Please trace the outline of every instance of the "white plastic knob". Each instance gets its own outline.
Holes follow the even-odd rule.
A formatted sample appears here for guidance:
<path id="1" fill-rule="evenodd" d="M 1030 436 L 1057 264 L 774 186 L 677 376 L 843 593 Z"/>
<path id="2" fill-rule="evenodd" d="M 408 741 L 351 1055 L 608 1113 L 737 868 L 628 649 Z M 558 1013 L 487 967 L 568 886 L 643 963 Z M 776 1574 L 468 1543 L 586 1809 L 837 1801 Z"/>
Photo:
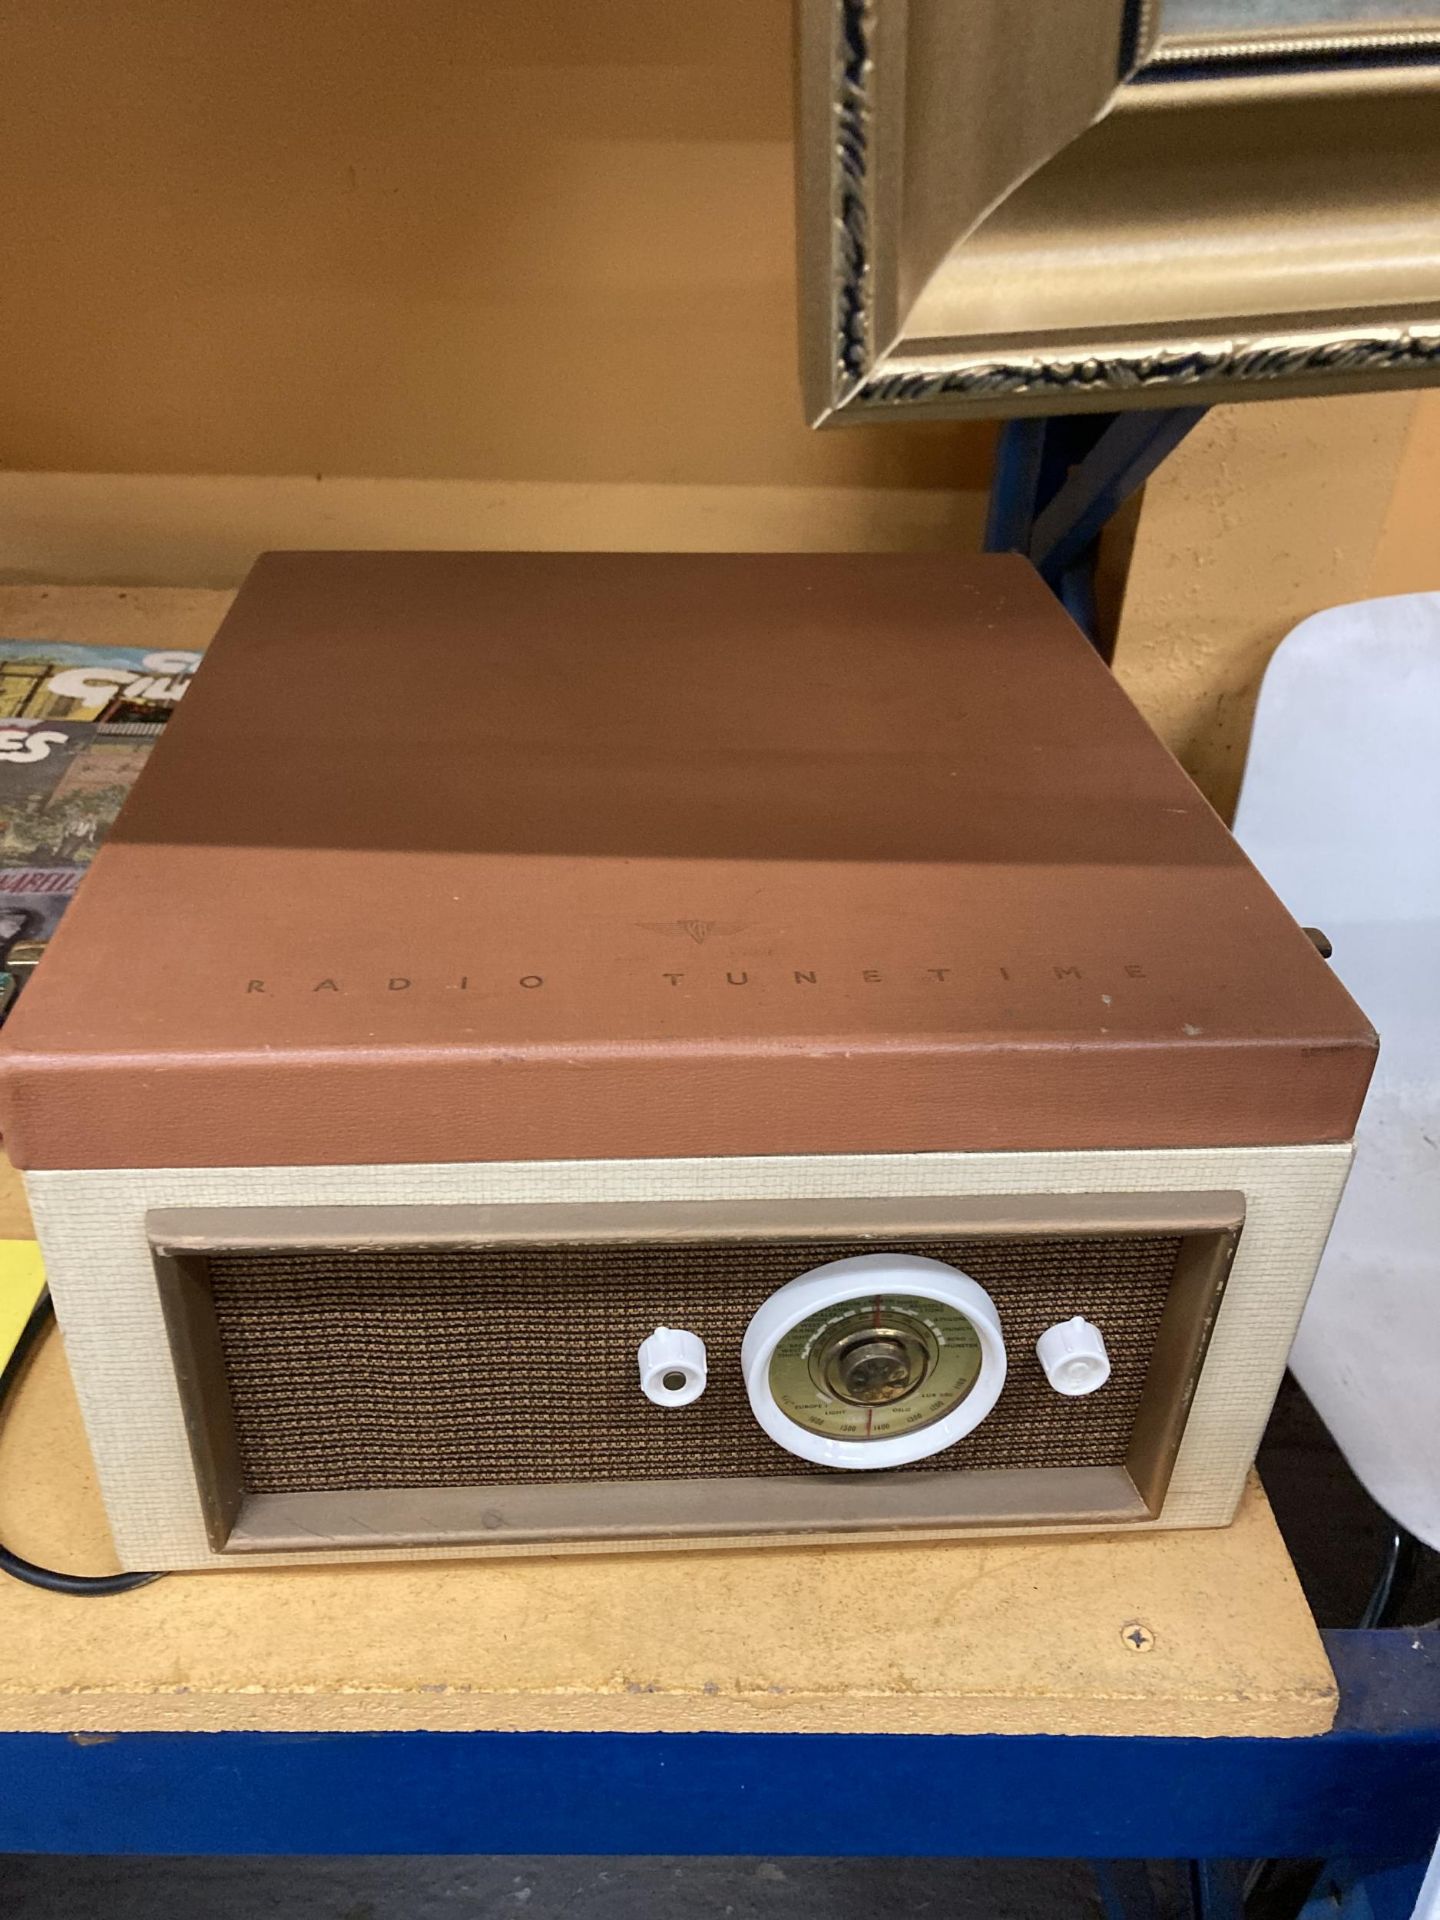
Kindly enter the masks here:
<path id="1" fill-rule="evenodd" d="M 1104 1385 L 1110 1376 L 1111 1367 L 1102 1332 L 1092 1323 L 1079 1316 L 1047 1328 L 1036 1343 L 1036 1351 L 1050 1385 L 1058 1393 L 1068 1397 L 1078 1397 L 1091 1393 Z"/>
<path id="2" fill-rule="evenodd" d="M 642 1343 L 637 1354 L 642 1392 L 656 1405 L 668 1408 L 683 1407 L 697 1400 L 705 1390 L 707 1379 L 707 1360 L 705 1344 L 698 1336 L 688 1331 L 660 1326 Z"/>

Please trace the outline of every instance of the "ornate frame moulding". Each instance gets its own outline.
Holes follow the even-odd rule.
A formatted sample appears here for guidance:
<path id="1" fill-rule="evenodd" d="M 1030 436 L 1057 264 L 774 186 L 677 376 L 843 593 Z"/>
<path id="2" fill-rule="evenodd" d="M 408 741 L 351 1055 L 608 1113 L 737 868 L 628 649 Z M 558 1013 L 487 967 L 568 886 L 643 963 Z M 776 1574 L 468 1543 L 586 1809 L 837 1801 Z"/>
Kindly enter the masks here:
<path id="1" fill-rule="evenodd" d="M 1058 413 L 1413 386 L 1440 378 L 1440 21 L 1378 21 L 1181 34 L 1164 30 L 1164 0 L 797 0 L 800 76 L 797 131 L 802 353 L 807 415 L 817 427 L 844 420 Z"/>

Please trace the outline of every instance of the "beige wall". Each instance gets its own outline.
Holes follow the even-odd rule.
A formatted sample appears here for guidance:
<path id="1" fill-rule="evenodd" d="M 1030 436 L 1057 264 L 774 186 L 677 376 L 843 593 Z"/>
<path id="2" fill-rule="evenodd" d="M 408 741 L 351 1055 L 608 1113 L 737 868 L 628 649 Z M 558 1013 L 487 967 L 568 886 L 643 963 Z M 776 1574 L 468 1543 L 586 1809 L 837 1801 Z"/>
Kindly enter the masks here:
<path id="1" fill-rule="evenodd" d="M 1382 527 L 1369 588 L 1376 596 L 1440 590 L 1440 393 L 1432 391 L 1420 396 L 1411 410 L 1390 504 Z"/>
<path id="2" fill-rule="evenodd" d="M 1259 682 L 1273 649 L 1298 622 L 1321 609 L 1381 595 L 1440 588 L 1440 395 L 1391 394 L 1214 409 L 1150 482 L 1140 515 L 1116 654 L 1116 671 L 1146 715 L 1222 813 L 1234 810 Z"/>
<path id="3" fill-rule="evenodd" d="M 336 0 L 254 0 L 230 9 L 183 0 L 11 0 L 0 35 L 0 579 L 228 585 L 266 545 L 400 545 L 877 548 L 976 545 L 993 435 L 985 428 L 867 428 L 814 436 L 802 424 L 795 367 L 788 22 L 784 0 Z M 1160 473 L 1143 509 L 1117 664 L 1141 704 L 1222 806 L 1233 795 L 1255 686 L 1269 650 L 1298 617 L 1339 600 L 1440 584 L 1433 503 L 1440 488 L 1440 397 L 1398 396 L 1217 411 Z"/>
<path id="4" fill-rule="evenodd" d="M 0 230 L 6 238 L 0 397 L 7 466 L 88 472 L 371 476 L 532 483 L 977 488 L 982 482 L 988 436 L 934 428 L 862 438 L 814 438 L 802 426 L 795 374 L 788 8 L 778 0 L 357 0 L 249 0 L 240 8 L 176 0 L 10 0 L 0 70 Z"/>

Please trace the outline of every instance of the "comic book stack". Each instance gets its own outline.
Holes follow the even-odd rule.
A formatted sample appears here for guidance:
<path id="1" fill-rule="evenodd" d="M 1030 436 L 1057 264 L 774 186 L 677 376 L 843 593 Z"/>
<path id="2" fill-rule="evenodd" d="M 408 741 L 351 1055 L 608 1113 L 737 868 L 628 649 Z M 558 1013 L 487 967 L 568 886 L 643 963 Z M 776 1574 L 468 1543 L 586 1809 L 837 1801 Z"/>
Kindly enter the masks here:
<path id="1" fill-rule="evenodd" d="M 85 645 L 36 640 L 0 639 L 0 1018 L 34 968 L 150 750 L 199 662 L 199 653 Z"/>

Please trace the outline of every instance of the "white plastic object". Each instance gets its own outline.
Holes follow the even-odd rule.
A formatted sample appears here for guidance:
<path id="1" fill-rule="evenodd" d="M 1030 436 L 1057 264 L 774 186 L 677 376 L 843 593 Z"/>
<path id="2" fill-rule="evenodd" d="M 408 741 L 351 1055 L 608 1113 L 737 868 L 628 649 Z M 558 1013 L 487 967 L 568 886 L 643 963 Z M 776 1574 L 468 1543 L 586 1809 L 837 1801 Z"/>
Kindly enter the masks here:
<path id="1" fill-rule="evenodd" d="M 665 1408 L 677 1408 L 691 1404 L 703 1394 L 707 1381 L 707 1356 L 704 1341 L 692 1332 L 660 1326 L 640 1345 L 637 1354 L 642 1392 L 652 1403 Z"/>
<path id="2" fill-rule="evenodd" d="M 1440 1314 L 1436 1310 L 1436 1251 L 1440 1238 L 1440 867 L 1440 592 L 1342 606 L 1307 618 L 1280 644 L 1263 681 L 1235 828 L 1238 839 L 1301 925 L 1321 927 L 1334 944 L 1332 968 L 1381 1034 L 1378 1065 L 1356 1133 L 1356 1161 L 1291 1354 L 1293 1372 L 1359 1480 L 1379 1506 L 1430 1546 L 1440 1550 L 1440 1421 L 1435 1417 L 1440 1361 Z M 1294 964 L 1315 966 L 1303 952 Z"/>
<path id="3" fill-rule="evenodd" d="M 832 1468 L 872 1470 L 902 1466 L 935 1455 L 974 1430 L 996 1405 L 1006 1376 L 1006 1350 L 998 1313 L 992 1298 L 968 1275 L 939 1261 L 917 1256 L 879 1253 L 830 1262 L 796 1277 L 769 1297 L 752 1317 L 742 1343 L 742 1369 L 751 1406 L 760 1427 L 779 1445 L 797 1457 Z M 815 1312 L 854 1300 L 861 1304 L 883 1293 L 931 1299 L 960 1311 L 973 1325 L 981 1347 L 980 1372 L 968 1394 L 947 1416 L 911 1433 L 874 1440 L 844 1440 L 813 1433 L 790 1418 L 777 1403 L 769 1383 L 771 1358 L 783 1337 Z"/>
<path id="4" fill-rule="evenodd" d="M 1101 1330 L 1081 1316 L 1049 1327 L 1037 1340 L 1036 1351 L 1050 1386 L 1058 1393 L 1067 1397 L 1079 1397 L 1096 1391 L 1109 1380 L 1111 1364 Z"/>

